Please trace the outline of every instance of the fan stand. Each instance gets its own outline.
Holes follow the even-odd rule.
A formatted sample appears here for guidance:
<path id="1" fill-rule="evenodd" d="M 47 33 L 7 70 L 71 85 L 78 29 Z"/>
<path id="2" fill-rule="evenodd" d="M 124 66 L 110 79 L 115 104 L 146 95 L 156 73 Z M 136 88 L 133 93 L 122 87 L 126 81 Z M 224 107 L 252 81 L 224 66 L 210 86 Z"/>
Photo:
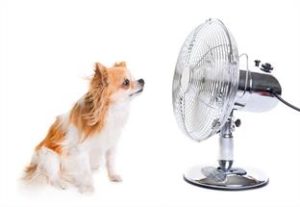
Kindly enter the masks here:
<path id="1" fill-rule="evenodd" d="M 233 111 L 232 111 L 227 121 L 224 125 L 220 131 L 220 150 L 219 167 L 206 167 L 196 166 L 191 168 L 184 174 L 184 178 L 187 182 L 198 186 L 216 189 L 225 190 L 240 190 L 256 188 L 261 187 L 267 184 L 269 180 L 266 176 L 259 172 L 254 170 L 238 168 L 233 168 L 233 133 L 234 129 L 240 125 L 240 120 L 233 122 Z"/>

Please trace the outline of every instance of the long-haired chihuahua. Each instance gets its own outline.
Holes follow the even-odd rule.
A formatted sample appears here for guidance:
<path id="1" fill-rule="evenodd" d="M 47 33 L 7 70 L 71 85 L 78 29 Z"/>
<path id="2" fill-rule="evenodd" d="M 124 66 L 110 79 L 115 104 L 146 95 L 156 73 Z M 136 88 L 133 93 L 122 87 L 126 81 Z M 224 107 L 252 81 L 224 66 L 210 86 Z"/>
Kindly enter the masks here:
<path id="1" fill-rule="evenodd" d="M 50 128 L 46 136 L 36 147 L 31 162 L 25 170 L 24 180 L 30 183 L 41 179 L 56 187 L 63 188 L 70 183 L 79 189 L 80 192 L 92 192 L 94 189 L 92 175 L 93 170 L 98 168 L 102 159 L 105 158 L 106 167 L 110 180 L 117 182 L 121 181 L 120 175 L 116 172 L 114 164 L 116 146 L 122 129 L 126 122 L 128 116 L 130 100 L 143 91 L 144 83 L 144 79 L 134 80 L 126 66 L 126 62 L 119 62 L 108 68 L 99 63 L 95 63 L 95 71 L 89 86 L 88 92 L 76 102 L 72 109 L 68 113 L 58 116 Z"/>

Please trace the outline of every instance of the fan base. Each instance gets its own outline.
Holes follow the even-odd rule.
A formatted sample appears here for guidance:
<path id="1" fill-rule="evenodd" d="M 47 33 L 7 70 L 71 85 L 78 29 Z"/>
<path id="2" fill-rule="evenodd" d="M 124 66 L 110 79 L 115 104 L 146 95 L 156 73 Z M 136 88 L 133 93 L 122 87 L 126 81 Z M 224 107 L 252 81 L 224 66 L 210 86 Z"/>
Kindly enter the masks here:
<path id="1" fill-rule="evenodd" d="M 240 168 L 232 168 L 226 172 L 220 169 L 221 168 L 196 166 L 189 169 L 184 175 L 184 179 L 189 183 L 197 186 L 215 189 L 224 190 L 243 190 L 261 187 L 267 185 L 269 180 L 266 176 L 259 172 L 255 170 L 244 170 Z"/>

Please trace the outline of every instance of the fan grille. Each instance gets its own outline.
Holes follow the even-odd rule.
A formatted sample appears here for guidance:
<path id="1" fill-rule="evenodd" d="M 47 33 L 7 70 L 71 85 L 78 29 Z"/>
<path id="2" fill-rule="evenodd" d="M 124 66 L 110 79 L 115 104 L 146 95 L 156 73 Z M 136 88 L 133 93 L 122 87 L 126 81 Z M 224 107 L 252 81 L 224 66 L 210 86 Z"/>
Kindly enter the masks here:
<path id="1" fill-rule="evenodd" d="M 188 136 L 197 141 L 203 140 L 218 132 L 225 122 L 233 108 L 234 102 L 238 87 L 239 74 L 238 63 L 238 51 L 234 39 L 221 21 L 216 19 L 209 19 L 208 21 L 194 29 L 184 42 L 179 55 L 176 66 L 173 83 L 173 109 L 178 123 L 180 127 Z"/>

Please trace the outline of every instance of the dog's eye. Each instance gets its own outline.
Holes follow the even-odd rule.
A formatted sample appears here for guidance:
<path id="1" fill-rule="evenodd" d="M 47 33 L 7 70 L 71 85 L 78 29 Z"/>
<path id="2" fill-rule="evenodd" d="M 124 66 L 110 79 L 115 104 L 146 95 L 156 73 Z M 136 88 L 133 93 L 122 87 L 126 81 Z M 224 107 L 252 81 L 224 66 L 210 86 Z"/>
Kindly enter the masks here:
<path id="1" fill-rule="evenodd" d="M 131 82 L 127 79 L 125 79 L 123 83 L 124 86 L 128 86 L 130 83 Z"/>

